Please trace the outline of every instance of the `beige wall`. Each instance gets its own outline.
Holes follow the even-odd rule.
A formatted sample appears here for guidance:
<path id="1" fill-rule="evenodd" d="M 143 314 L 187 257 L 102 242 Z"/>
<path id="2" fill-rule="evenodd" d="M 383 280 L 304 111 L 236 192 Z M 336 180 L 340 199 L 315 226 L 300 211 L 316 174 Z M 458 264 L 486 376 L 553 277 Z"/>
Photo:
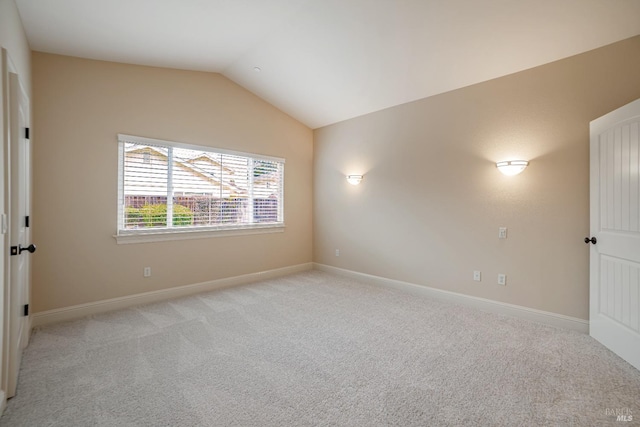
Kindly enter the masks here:
<path id="1" fill-rule="evenodd" d="M 40 53 L 33 53 L 34 126 L 37 139 L 34 144 L 34 238 L 39 250 L 33 258 L 33 306 L 35 312 L 106 299 L 305 263 L 312 261 L 312 131 L 301 124 L 219 74 L 183 71 L 111 63 Z M 117 245 L 113 236 L 116 230 L 117 170 L 117 133 L 172 140 L 285 158 L 285 233 L 280 233 L 139 244 Z M 145 266 L 152 267 L 153 277 L 145 279 L 142 273 Z"/>
<path id="2" fill-rule="evenodd" d="M 540 67 L 321 128 L 314 131 L 314 262 L 580 318 L 588 319 L 588 247 L 582 239 L 589 234 L 589 121 L 640 97 L 640 36 Z M 496 160 L 530 159 L 530 166 L 519 176 L 505 177 L 495 169 Z M 366 175 L 359 187 L 349 186 L 343 175 L 360 172 Z M 499 226 L 509 227 L 508 240 L 497 239 Z M 507 287 L 496 285 L 498 272 L 507 274 Z M 472 270 L 482 270 L 482 283 L 472 281 Z M 335 249 L 340 249 L 340 257 L 334 257 Z"/>

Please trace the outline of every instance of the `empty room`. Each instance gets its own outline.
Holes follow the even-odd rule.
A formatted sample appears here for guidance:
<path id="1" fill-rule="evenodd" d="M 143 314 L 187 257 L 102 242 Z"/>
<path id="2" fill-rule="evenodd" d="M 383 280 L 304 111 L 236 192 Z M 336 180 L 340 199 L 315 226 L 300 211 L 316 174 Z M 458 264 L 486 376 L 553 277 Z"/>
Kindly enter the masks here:
<path id="1" fill-rule="evenodd" d="M 492 426 L 637 425 L 640 415 L 640 0 L 137 0 L 0 0 L 0 168 L 0 308 L 0 426 Z"/>

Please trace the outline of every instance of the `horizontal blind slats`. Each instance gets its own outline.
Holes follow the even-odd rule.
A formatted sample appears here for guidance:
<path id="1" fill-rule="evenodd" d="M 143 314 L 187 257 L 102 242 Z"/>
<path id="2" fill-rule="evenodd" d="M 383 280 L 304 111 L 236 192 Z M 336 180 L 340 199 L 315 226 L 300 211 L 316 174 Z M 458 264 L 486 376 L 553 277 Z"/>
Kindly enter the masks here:
<path id="1" fill-rule="evenodd" d="M 124 165 L 122 173 L 118 212 L 125 217 L 119 222 L 126 230 L 167 228 L 167 194 L 171 194 L 172 210 L 171 225 L 178 228 L 219 227 L 227 229 L 231 226 L 244 227 L 259 223 L 264 224 L 283 222 L 283 179 L 284 163 L 260 156 L 255 158 L 224 152 L 186 148 L 180 143 L 163 145 L 141 137 L 119 138 L 123 148 L 118 152 L 125 157 L 118 160 Z M 168 191 L 168 158 L 173 158 L 172 169 L 172 188 Z"/>

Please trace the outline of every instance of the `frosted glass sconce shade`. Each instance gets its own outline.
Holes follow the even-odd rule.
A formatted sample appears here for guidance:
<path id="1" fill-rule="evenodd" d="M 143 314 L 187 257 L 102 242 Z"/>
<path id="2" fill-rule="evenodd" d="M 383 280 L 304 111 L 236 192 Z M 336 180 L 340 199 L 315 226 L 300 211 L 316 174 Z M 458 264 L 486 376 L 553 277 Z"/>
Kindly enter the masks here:
<path id="1" fill-rule="evenodd" d="M 496 167 L 497 167 L 499 171 L 505 175 L 510 176 L 516 175 L 520 173 L 528 166 L 529 162 L 522 160 L 513 160 L 511 161 L 504 161 L 496 163 Z"/>
<path id="2" fill-rule="evenodd" d="M 352 185 L 357 185 L 362 181 L 363 177 L 363 175 L 347 175 L 347 181 Z"/>

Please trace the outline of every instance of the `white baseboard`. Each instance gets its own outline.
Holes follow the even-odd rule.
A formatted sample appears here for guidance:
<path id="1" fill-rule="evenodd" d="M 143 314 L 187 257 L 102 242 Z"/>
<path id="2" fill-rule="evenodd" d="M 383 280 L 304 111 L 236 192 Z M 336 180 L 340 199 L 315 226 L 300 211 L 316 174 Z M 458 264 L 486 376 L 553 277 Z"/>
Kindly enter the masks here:
<path id="1" fill-rule="evenodd" d="M 122 309 L 195 294 L 277 277 L 313 269 L 313 263 L 305 263 L 292 266 L 226 278 L 188 285 L 105 300 L 34 313 L 31 319 L 31 325 L 34 327 L 71 320 L 100 313 Z"/>
<path id="2" fill-rule="evenodd" d="M 391 288 L 419 295 L 446 300 L 463 305 L 470 306 L 481 310 L 523 319 L 552 326 L 573 330 L 584 333 L 589 333 L 589 321 L 564 315 L 496 301 L 462 294 L 415 284 L 353 271 L 317 263 L 313 263 L 315 269 L 348 277 L 384 287 Z"/>
<path id="3" fill-rule="evenodd" d="M 281 276 L 309 270 L 313 268 L 319 270 L 344 276 L 376 285 L 424 296 L 446 300 L 490 312 L 506 315 L 557 327 L 588 333 L 589 329 L 589 322 L 582 319 L 525 307 L 472 296 L 367 274 L 316 263 L 305 263 L 282 268 L 172 288 L 94 302 L 41 312 L 33 314 L 30 320 L 33 327 L 71 320 L 91 315 L 195 294 Z"/>

